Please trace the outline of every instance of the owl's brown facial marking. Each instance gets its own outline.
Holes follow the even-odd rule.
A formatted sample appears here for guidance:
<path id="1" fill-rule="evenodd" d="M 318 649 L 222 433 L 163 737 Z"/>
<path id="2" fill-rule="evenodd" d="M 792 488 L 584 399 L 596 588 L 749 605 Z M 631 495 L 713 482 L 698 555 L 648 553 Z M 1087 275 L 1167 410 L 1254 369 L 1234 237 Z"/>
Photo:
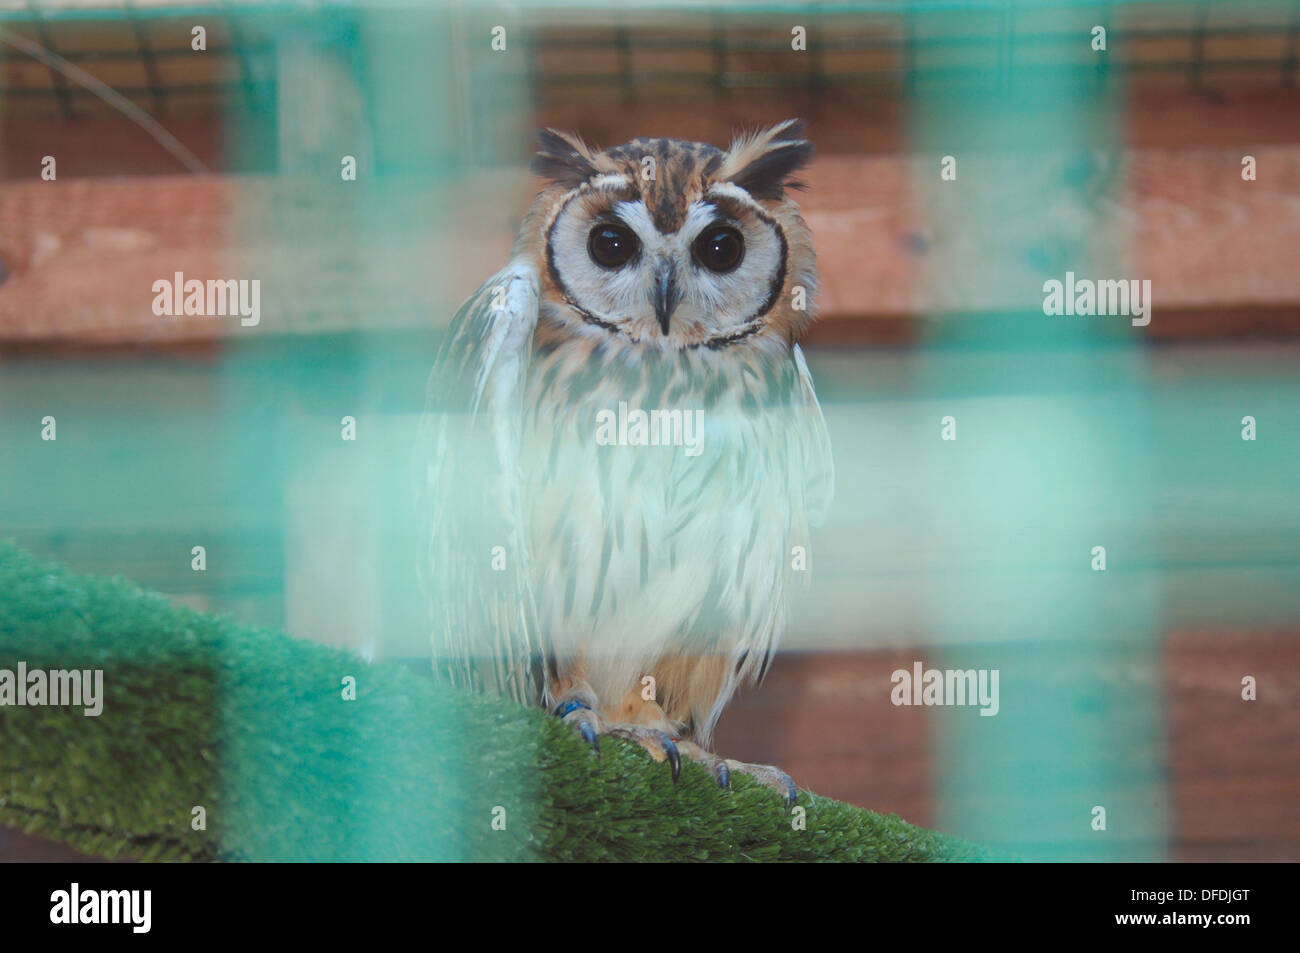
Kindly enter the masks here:
<path id="1" fill-rule="evenodd" d="M 690 204 L 700 197 L 708 174 L 706 170 L 720 168 L 723 157 L 722 151 L 708 144 L 669 139 L 640 138 L 626 145 L 609 150 L 605 155 L 620 173 L 635 185 L 656 229 L 663 234 L 672 234 L 680 230 Z"/>

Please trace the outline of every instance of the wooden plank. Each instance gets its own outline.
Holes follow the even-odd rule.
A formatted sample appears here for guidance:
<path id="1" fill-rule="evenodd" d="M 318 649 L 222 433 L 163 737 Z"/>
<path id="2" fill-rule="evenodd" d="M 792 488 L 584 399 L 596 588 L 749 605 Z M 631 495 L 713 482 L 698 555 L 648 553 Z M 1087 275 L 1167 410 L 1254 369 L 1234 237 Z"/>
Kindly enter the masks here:
<path id="1" fill-rule="evenodd" d="M 713 749 L 738 760 L 780 765 L 802 786 L 829 797 L 843 798 L 881 813 L 896 813 L 917 823 L 937 823 L 932 776 L 935 756 L 934 709 L 896 707 L 889 704 L 890 674 L 900 668 L 910 669 L 917 656 L 918 648 L 867 651 L 810 652 L 780 651 L 761 687 L 743 690 L 722 714 Z"/>
<path id="2" fill-rule="evenodd" d="M 683 111 L 681 86 L 659 90 L 636 88 L 634 102 L 625 102 L 622 84 L 551 82 L 543 75 L 537 88 L 537 111 L 531 125 L 576 130 L 592 143 L 608 146 L 651 133 L 725 144 L 736 130 L 756 127 L 779 117 L 800 116 L 809 121 L 810 134 L 821 157 L 895 154 L 907 149 L 909 112 L 901 87 L 895 82 L 877 86 L 832 85 L 822 90 L 745 88 L 742 95 L 711 100 L 706 108 Z M 0 112 L 0 179 L 36 179 L 42 155 L 60 156 L 60 173 L 72 176 L 173 174 L 184 171 L 177 161 L 131 123 L 90 96 L 78 99 L 76 123 L 52 122 L 49 99 L 9 96 Z M 1222 90 L 1210 94 L 1189 92 L 1185 76 L 1173 72 L 1166 87 L 1132 90 L 1126 101 L 1126 143 L 1133 148 L 1229 148 L 1244 142 L 1257 146 L 1300 142 L 1300 90 L 1282 87 Z M 238 94 L 231 99 L 217 89 L 168 112 L 164 125 L 213 171 L 264 171 L 277 160 L 273 138 L 259 144 L 249 130 L 255 118 L 244 113 L 243 95 L 235 85 L 220 88 Z M 235 55 L 211 52 L 201 60 L 173 57 L 159 63 L 168 82 L 192 84 L 239 76 Z M 1102 97 L 1079 122 L 1094 127 L 1110 121 L 1114 103 Z M 49 71 L 35 63 L 29 83 L 51 88 Z M 588 56 L 568 52 L 573 73 L 588 69 Z M 509 145 L 522 157 L 531 144 L 525 137 Z M 29 69 L 22 60 L 10 59 L 6 69 Z M 482 136 L 490 121 L 479 116 L 475 131 Z M 835 54 L 828 54 L 825 68 L 834 69 Z M 997 137 L 989 134 L 984 141 L 996 149 Z M 1026 105 L 1025 121 L 1037 121 Z"/>
<path id="3" fill-rule="evenodd" d="M 181 272 L 188 278 L 259 278 L 263 285 L 261 334 L 444 325 L 458 302 L 505 260 L 519 219 L 538 184 L 518 170 L 477 173 L 438 188 L 421 181 L 392 181 L 362 189 L 333 177 L 174 177 L 10 183 L 0 188 L 0 255 L 7 279 L 0 286 L 0 341 L 75 339 L 118 342 L 167 342 L 224 339 L 248 332 L 235 317 L 155 317 L 151 310 L 153 281 Z M 817 239 L 823 277 L 821 312 L 830 319 L 1027 309 L 1041 305 L 1043 279 L 1107 266 L 1094 277 L 1149 278 L 1159 309 L 1199 309 L 1203 334 L 1227 332 L 1243 309 L 1300 307 L 1300 279 L 1292 250 L 1300 244 L 1300 146 L 1254 148 L 1260 179 L 1241 181 L 1241 150 L 1135 150 L 1121 161 L 1051 154 L 959 156 L 959 181 L 938 182 L 938 157 L 829 156 L 810 168 L 801 202 Z M 1223 309 L 1224 324 L 1216 324 L 1213 309 Z"/>
<path id="4" fill-rule="evenodd" d="M 1300 793 L 1296 735 L 1292 729 L 1300 715 L 1300 642 L 1294 629 L 1244 630 L 1199 628 L 1172 632 L 1165 644 L 1163 680 L 1169 747 L 1168 758 L 1174 826 L 1177 833 L 1172 859 L 1191 862 L 1294 861 L 1300 856 L 1300 813 L 1294 809 Z M 1243 701 L 1241 679 L 1248 674 L 1257 680 L 1257 700 Z"/>
<path id="5" fill-rule="evenodd" d="M 1300 657 L 1296 631 L 1223 628 L 1172 631 L 1163 642 L 1158 671 L 1147 672 L 1164 703 L 1166 747 L 1156 754 L 1168 763 L 1170 824 L 1168 848 L 1170 859 L 1197 862 L 1295 861 L 1300 855 L 1300 814 L 1293 809 L 1300 785 L 1293 726 L 1300 711 Z M 890 672 L 931 656 L 934 649 L 920 644 L 911 648 L 828 652 L 781 652 L 762 688 L 742 693 L 721 717 L 715 748 L 731 757 L 780 764 L 803 785 L 823 794 L 923 823 L 936 824 L 934 769 L 940 709 L 894 708 L 889 704 Z M 1112 685 L 1137 675 L 1114 666 L 1100 670 L 1081 667 L 1060 672 L 1043 671 L 1066 685 Z M 1260 688 L 1257 702 L 1242 701 L 1240 677 L 1255 674 Z M 965 792 L 950 789 L 949 796 L 960 801 Z M 1081 712 L 1080 719 L 1096 719 L 1096 712 Z"/>

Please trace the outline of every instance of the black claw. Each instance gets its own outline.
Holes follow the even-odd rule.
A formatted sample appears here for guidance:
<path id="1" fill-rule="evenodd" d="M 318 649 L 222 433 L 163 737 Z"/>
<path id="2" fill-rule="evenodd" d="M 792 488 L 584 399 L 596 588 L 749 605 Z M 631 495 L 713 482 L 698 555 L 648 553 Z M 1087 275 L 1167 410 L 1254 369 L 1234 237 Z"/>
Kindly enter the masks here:
<path id="1" fill-rule="evenodd" d="M 662 745 L 670 763 L 672 771 L 672 779 L 675 784 L 679 780 L 681 769 L 681 762 L 679 750 L 671 738 L 664 733 L 661 740 Z"/>
<path id="2" fill-rule="evenodd" d="M 599 737 L 592 723 L 588 721 L 581 721 L 578 726 L 583 738 L 591 745 L 599 758 L 600 752 Z"/>
<path id="3" fill-rule="evenodd" d="M 719 762 L 716 769 L 716 779 L 719 786 L 725 790 L 730 790 L 730 776 L 729 769 L 725 762 Z"/>

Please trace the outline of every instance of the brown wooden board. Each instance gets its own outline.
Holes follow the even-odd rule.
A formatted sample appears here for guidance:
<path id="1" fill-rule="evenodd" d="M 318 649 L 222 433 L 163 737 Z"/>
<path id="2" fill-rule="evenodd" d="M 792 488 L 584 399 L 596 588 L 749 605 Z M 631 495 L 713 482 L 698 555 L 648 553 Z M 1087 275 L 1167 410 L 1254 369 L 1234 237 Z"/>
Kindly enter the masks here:
<path id="1" fill-rule="evenodd" d="M 390 183 L 382 194 L 322 176 L 268 177 L 179 176 L 11 182 L 0 188 L 0 256 L 7 277 L 0 286 L 0 340 L 87 340 L 122 343 L 221 340 L 249 331 L 234 318 L 154 316 L 152 283 L 180 272 L 187 278 L 259 278 L 263 285 L 261 334 L 444 326 L 458 302 L 506 260 L 515 227 L 538 183 L 520 172 L 486 172 L 435 188 L 419 181 Z M 959 181 L 939 182 L 937 156 L 827 156 L 810 168 L 801 201 L 817 242 L 823 281 L 820 312 L 829 319 L 887 318 L 1023 309 L 1042 303 L 1041 280 L 1071 267 L 1083 275 L 1099 241 L 1119 240 L 1127 250 L 1124 278 L 1150 278 L 1157 309 L 1200 313 L 1192 325 L 1201 336 L 1231 334 L 1256 308 L 1293 309 L 1300 304 L 1300 270 L 1295 267 L 1300 228 L 1300 146 L 1269 146 L 1251 150 L 1258 163 L 1258 181 L 1241 180 L 1242 149 L 1134 150 L 1116 158 L 1088 157 L 1081 184 L 1060 185 L 1078 158 L 1056 154 L 959 156 Z M 1018 243 L 1002 269 L 987 269 L 987 241 Z M 385 209 L 381 225 L 366 229 L 370 201 Z M 1178 330 L 1156 317 L 1151 334 L 1178 337 Z M 1040 249 L 1056 250 L 1055 270 L 1043 271 Z M 1294 312 L 1274 330 L 1300 331 Z"/>

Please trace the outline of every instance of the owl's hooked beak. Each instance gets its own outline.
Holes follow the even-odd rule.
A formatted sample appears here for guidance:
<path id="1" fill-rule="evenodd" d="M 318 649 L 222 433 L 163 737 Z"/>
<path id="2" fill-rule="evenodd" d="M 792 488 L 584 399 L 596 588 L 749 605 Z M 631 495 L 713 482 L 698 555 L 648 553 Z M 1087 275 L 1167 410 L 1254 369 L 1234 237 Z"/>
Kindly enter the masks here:
<path id="1" fill-rule="evenodd" d="M 664 335 L 668 335 L 670 319 L 681 299 L 680 291 L 676 283 L 676 262 L 669 258 L 662 258 L 658 263 L 653 297 L 656 316 Z"/>

